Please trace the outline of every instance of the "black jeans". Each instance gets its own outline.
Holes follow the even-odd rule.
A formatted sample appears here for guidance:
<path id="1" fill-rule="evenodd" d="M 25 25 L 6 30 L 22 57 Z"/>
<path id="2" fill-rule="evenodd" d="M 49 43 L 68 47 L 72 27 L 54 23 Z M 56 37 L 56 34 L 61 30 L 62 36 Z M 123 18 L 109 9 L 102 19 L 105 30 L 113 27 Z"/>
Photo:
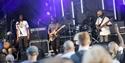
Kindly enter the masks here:
<path id="1" fill-rule="evenodd" d="M 26 53 L 26 49 L 28 48 L 29 44 L 27 37 L 28 36 L 21 36 L 23 37 L 19 37 L 17 44 L 18 42 L 17 46 L 18 50 L 18 60 L 23 60 L 25 58 L 22 56 L 26 55 L 23 53 Z"/>
<path id="2" fill-rule="evenodd" d="M 50 49 L 52 49 L 56 55 L 57 53 L 58 55 L 59 49 L 59 38 L 54 39 L 56 40 L 50 42 Z"/>
<path id="3" fill-rule="evenodd" d="M 26 50 L 29 45 L 28 41 L 27 36 L 21 36 L 23 37 L 19 37 L 18 44 L 18 49 L 21 53 L 21 51 L 26 51 Z"/>

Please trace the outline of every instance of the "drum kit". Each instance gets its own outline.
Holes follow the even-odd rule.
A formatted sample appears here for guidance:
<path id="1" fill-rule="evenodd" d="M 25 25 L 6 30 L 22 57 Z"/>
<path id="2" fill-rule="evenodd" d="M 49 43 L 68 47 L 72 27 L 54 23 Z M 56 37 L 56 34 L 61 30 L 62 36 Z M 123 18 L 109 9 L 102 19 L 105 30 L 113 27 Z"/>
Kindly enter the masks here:
<path id="1" fill-rule="evenodd" d="M 93 32 L 94 31 L 97 33 L 96 31 L 91 29 L 93 28 L 89 25 L 86 24 L 82 26 L 80 25 L 76 26 L 76 31 L 77 31 L 74 36 L 74 37 L 78 37 L 80 33 L 85 31 L 88 32 L 89 32 L 91 39 L 92 43 L 99 43 L 99 36 L 95 37 L 91 34 L 93 34 Z M 95 34 L 94 35 L 98 35 L 96 34 Z M 76 41 L 75 39 L 74 41 Z M 78 43 L 77 42 L 77 44 L 78 44 Z"/>
<path id="2" fill-rule="evenodd" d="M 94 38 L 93 34 L 96 35 L 98 35 L 92 32 L 96 30 L 93 30 L 91 26 L 87 24 L 82 25 L 78 24 L 79 25 L 74 25 L 70 24 L 69 26 L 68 24 L 66 28 L 68 29 L 65 29 L 61 32 L 66 34 L 60 34 L 60 37 L 63 37 L 65 39 L 59 38 L 63 40 L 63 42 L 68 39 L 69 41 L 69 39 L 75 41 L 76 44 L 78 44 L 78 43 L 77 39 L 78 41 L 78 37 L 80 33 L 80 32 L 84 32 L 85 31 L 89 32 L 91 38 L 92 44 L 95 43 L 99 43 L 99 40 L 97 36 L 95 37 Z M 67 35 L 66 33 L 67 31 Z"/>

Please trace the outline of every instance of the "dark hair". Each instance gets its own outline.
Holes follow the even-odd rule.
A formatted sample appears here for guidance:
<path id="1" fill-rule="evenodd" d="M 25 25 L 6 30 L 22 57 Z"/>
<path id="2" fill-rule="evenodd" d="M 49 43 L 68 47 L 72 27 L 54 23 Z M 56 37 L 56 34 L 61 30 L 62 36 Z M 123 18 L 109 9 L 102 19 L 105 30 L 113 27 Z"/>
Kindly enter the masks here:
<path id="1" fill-rule="evenodd" d="M 19 18 L 20 16 L 23 17 L 23 14 L 21 14 L 20 13 Z"/>
<path id="2" fill-rule="evenodd" d="M 104 10 L 99 10 L 96 12 L 101 11 L 102 12 L 102 16 L 104 16 L 105 12 L 104 14 Z"/>

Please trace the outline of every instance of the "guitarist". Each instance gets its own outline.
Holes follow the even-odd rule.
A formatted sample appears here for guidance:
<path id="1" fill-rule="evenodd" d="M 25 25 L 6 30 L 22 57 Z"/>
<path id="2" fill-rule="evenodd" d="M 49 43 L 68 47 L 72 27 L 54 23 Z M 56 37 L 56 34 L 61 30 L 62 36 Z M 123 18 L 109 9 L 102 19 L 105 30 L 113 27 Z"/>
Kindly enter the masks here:
<path id="1" fill-rule="evenodd" d="M 59 39 L 56 35 L 55 33 L 58 29 L 60 26 L 60 24 L 56 21 L 52 20 L 48 27 L 48 32 L 50 45 L 50 49 L 53 50 L 54 53 L 57 54 L 59 50 Z M 53 39 L 54 37 L 55 39 Z M 56 37 L 57 38 L 55 38 L 55 37 Z"/>
<path id="2" fill-rule="evenodd" d="M 112 24 L 109 19 L 109 18 L 105 16 L 102 10 L 98 10 L 100 11 L 97 11 L 97 17 L 98 17 L 95 24 L 98 31 L 99 31 L 99 37 L 100 35 L 99 39 L 100 37 L 100 42 L 108 42 L 108 38 L 110 34 L 110 30 L 109 26 L 112 25 Z"/>

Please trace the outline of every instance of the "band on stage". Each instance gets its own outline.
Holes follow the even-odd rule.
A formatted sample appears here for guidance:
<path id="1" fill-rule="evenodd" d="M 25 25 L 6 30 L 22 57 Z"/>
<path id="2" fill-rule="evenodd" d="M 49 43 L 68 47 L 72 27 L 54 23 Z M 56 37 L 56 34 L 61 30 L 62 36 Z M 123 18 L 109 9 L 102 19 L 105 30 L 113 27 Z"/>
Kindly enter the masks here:
<path id="1" fill-rule="evenodd" d="M 30 37 L 31 33 L 30 35 L 30 31 L 29 27 L 30 28 L 28 23 L 25 19 L 24 21 L 23 15 L 19 15 L 19 19 L 16 23 L 15 26 L 16 24 L 16 44 L 15 42 L 16 46 L 15 47 L 17 48 L 18 52 L 20 52 L 25 51 L 28 46 L 29 46 Z M 100 11 L 97 11 L 97 18 L 94 26 L 96 27 L 97 32 L 100 39 L 99 42 L 108 42 L 109 35 L 111 34 L 110 29 L 110 27 L 112 24 L 111 20 L 106 16 L 102 10 L 98 10 Z M 60 40 L 59 36 L 60 30 L 61 30 L 67 25 L 61 25 L 61 23 L 59 23 L 59 21 L 55 19 L 54 19 L 52 20 L 51 21 L 51 22 L 48 26 L 48 37 L 49 47 L 50 45 L 49 49 L 52 50 L 56 55 L 59 51 L 60 43 L 59 39 Z M 19 54 L 20 56 L 20 53 Z"/>

